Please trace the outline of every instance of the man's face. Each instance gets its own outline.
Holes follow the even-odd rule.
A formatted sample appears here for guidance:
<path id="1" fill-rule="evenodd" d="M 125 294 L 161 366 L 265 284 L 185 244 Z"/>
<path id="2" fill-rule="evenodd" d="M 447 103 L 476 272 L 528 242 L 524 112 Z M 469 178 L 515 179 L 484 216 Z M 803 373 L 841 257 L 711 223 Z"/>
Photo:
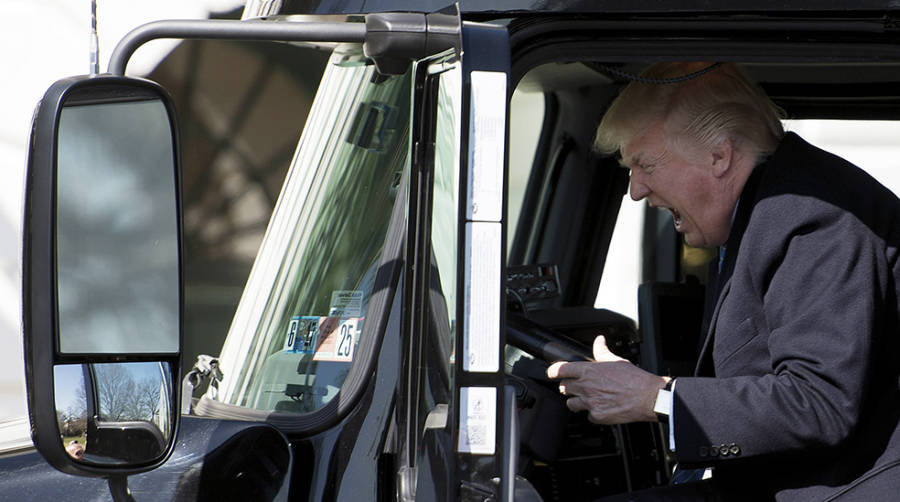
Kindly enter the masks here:
<path id="1" fill-rule="evenodd" d="M 668 209 L 672 215 L 676 230 L 684 235 L 685 243 L 697 247 L 721 245 L 727 240 L 735 201 L 729 197 L 722 177 L 717 177 L 713 167 L 714 157 L 712 153 L 696 152 L 684 153 L 667 146 L 663 134 L 663 128 L 659 125 L 654 125 L 638 135 L 622 148 L 622 164 L 630 170 L 630 195 L 635 202 L 646 198 L 650 206 Z"/>

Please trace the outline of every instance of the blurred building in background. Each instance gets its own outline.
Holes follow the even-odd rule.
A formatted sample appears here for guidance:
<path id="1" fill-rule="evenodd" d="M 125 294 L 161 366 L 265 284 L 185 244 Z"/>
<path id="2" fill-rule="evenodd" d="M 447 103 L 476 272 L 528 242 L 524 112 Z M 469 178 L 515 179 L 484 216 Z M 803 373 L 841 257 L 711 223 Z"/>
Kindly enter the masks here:
<path id="1" fill-rule="evenodd" d="M 188 371 L 200 353 L 216 356 L 223 342 L 295 149 L 319 82 L 328 53 L 283 43 L 264 43 L 193 40 L 180 43 L 147 77 L 168 88 L 176 104 L 183 149 L 183 182 L 185 266 L 184 372 Z M 241 9 L 215 17 L 241 18 Z"/>

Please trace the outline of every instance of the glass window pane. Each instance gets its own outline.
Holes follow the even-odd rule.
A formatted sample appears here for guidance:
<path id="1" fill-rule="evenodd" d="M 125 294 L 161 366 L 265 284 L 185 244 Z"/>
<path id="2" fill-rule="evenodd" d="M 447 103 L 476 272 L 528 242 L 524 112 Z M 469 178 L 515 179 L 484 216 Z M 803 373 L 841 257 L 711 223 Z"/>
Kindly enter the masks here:
<path id="1" fill-rule="evenodd" d="M 359 56 L 338 51 L 329 62 L 295 156 L 219 359 L 225 378 L 207 395 L 229 404 L 286 412 L 310 412 L 325 405 L 337 394 L 353 362 L 363 328 L 377 270 L 394 206 L 407 203 L 397 198 L 408 167 L 410 75 L 382 77 Z"/>
<path id="2" fill-rule="evenodd" d="M 637 320 L 637 290 L 641 280 L 641 260 L 643 255 L 641 251 L 641 239 L 646 205 L 643 201 L 635 202 L 626 193 L 622 201 L 604 265 L 603 273 L 594 306 L 611 310 Z"/>
<path id="3" fill-rule="evenodd" d="M 540 92 L 528 92 L 517 88 L 514 92 L 510 103 L 509 114 L 509 169 L 507 215 L 507 254 L 511 248 L 518 222 L 519 216 L 541 131 L 541 125 L 544 119 L 544 94 Z"/>
<path id="4" fill-rule="evenodd" d="M 432 227 L 431 239 L 433 252 L 433 264 L 432 273 L 438 275 L 440 288 L 438 297 L 443 299 L 442 305 L 446 310 L 447 321 L 452 334 L 455 327 L 456 306 L 457 240 L 458 224 L 457 220 L 458 208 L 459 137 L 457 119 L 459 112 L 461 87 L 460 78 L 461 70 L 457 67 L 440 75 L 438 98 L 438 116 L 436 125 L 435 144 Z"/>
<path id="5" fill-rule="evenodd" d="M 452 366 L 455 343 L 457 304 L 457 259 L 458 219 L 459 126 L 458 122 L 461 91 L 461 72 L 458 66 L 437 75 L 437 118 L 435 128 L 435 146 L 432 201 L 431 232 L 431 245 L 427 307 L 429 316 L 422 344 L 424 348 L 418 405 L 421 411 L 418 415 L 421 421 L 439 404 L 449 404 L 452 387 Z"/>

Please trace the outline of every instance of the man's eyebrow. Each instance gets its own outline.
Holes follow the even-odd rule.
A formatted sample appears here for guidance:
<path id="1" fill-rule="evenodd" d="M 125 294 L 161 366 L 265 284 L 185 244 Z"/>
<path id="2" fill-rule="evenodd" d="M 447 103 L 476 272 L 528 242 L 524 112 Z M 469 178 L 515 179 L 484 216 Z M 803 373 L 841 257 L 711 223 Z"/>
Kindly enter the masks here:
<path id="1" fill-rule="evenodd" d="M 644 168 L 653 166 L 664 160 L 668 153 L 668 150 L 664 150 L 657 155 L 650 156 L 649 159 L 647 152 L 638 152 L 631 156 L 629 162 L 625 162 L 625 159 L 620 158 L 619 163 L 624 167 L 630 168 L 633 165 Z"/>
<path id="2" fill-rule="evenodd" d="M 634 165 L 642 165 L 642 155 L 639 153 L 632 155 L 627 161 L 620 153 L 618 157 L 618 162 L 621 167 L 630 169 Z"/>

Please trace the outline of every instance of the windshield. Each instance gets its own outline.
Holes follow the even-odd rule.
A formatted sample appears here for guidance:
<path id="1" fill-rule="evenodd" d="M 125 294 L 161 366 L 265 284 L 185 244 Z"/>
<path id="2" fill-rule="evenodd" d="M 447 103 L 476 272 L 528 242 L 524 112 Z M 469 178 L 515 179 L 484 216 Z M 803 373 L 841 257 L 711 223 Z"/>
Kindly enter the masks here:
<path id="1" fill-rule="evenodd" d="M 216 390 L 212 385 L 205 396 L 227 404 L 283 412 L 309 412 L 326 405 L 337 393 L 350 369 L 363 328 L 374 279 L 394 206 L 407 203 L 396 199 L 408 165 L 410 75 L 383 77 L 360 56 L 339 48 L 331 57 L 283 187 L 220 356 L 220 366 L 224 375 Z"/>

